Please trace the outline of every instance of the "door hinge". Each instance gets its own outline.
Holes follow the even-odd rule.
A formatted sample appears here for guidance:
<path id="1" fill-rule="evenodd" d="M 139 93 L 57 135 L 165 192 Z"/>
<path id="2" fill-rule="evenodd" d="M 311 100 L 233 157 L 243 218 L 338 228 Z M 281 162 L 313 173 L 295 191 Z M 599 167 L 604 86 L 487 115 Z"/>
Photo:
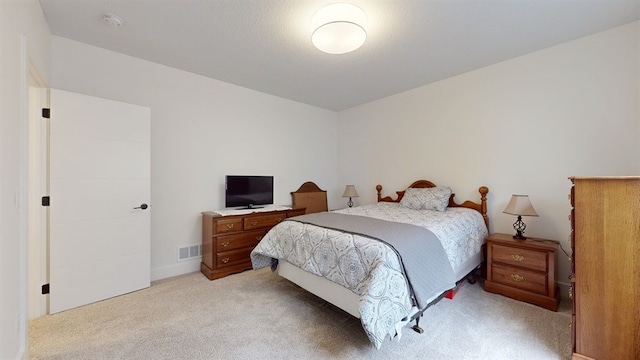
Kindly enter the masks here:
<path id="1" fill-rule="evenodd" d="M 42 108 L 42 117 L 45 118 L 49 119 L 50 117 L 50 109 L 48 108 Z"/>
<path id="2" fill-rule="evenodd" d="M 42 199 L 42 206 L 50 206 L 50 197 L 48 196 L 43 196 Z"/>
<path id="3" fill-rule="evenodd" d="M 50 292 L 50 284 L 43 284 L 41 288 L 41 292 L 43 295 L 51 293 Z"/>

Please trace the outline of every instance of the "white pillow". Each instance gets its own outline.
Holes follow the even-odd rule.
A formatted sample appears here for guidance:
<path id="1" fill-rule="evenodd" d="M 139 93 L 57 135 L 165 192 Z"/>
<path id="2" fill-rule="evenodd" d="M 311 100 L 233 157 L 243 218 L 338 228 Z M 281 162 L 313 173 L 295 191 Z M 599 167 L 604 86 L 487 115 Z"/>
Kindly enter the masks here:
<path id="1" fill-rule="evenodd" d="M 410 188 L 406 189 L 403 197 L 400 202 L 400 205 L 409 208 L 419 210 L 430 210 L 445 211 L 449 203 L 449 199 L 453 191 L 448 187 L 437 186 L 430 188 Z"/>

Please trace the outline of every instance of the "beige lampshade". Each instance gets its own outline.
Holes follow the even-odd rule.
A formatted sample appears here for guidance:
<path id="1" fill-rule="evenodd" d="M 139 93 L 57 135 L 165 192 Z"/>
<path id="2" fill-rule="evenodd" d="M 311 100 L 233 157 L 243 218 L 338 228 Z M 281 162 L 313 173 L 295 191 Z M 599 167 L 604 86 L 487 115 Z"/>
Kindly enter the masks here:
<path id="1" fill-rule="evenodd" d="M 504 209 L 503 213 L 520 216 L 538 216 L 529 199 L 528 195 L 512 195 L 512 197 L 506 208 Z"/>
<path id="2" fill-rule="evenodd" d="M 354 185 L 346 185 L 345 190 L 342 196 L 343 197 L 359 197 Z"/>

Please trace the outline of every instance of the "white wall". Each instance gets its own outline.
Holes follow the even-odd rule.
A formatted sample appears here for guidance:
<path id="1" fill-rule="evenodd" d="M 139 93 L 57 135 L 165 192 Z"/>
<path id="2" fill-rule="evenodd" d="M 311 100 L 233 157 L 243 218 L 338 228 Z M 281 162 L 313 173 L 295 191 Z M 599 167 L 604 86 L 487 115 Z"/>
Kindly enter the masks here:
<path id="1" fill-rule="evenodd" d="M 16 279 L 22 257 L 13 256 L 20 250 L 20 210 L 14 206 L 15 189 L 20 189 L 20 89 L 19 34 L 27 33 L 28 52 L 51 87 L 147 106 L 152 109 L 152 279 L 198 270 L 199 261 L 177 263 L 176 246 L 200 243 L 200 212 L 223 207 L 223 175 L 232 173 L 269 174 L 276 176 L 276 204 L 290 203 L 290 192 L 309 179 L 329 191 L 330 209 L 345 205 L 340 195 L 346 183 L 356 184 L 360 195 L 355 204 L 375 202 L 375 184 L 384 184 L 386 194 L 407 186 L 411 181 L 423 177 L 452 187 L 462 199 L 476 199 L 479 185 L 489 185 L 489 212 L 493 231 L 512 232 L 513 217 L 501 213 L 512 193 L 528 193 L 541 217 L 527 219 L 527 235 L 558 239 L 567 250 L 570 175 L 619 175 L 640 173 L 639 50 L 638 22 L 531 54 L 344 111 L 338 114 L 61 38 L 53 37 L 53 73 L 49 82 L 48 32 L 36 1 L 24 1 L 19 4 L 0 2 L 2 21 L 1 86 L 2 126 L 0 194 L 1 206 L 2 309 L 1 358 L 11 358 L 23 351 L 15 328 L 17 315 L 21 313 L 22 276 Z M 561 282 L 567 283 L 569 263 L 561 258 Z"/>
<path id="2" fill-rule="evenodd" d="M 35 66 L 44 81 L 48 81 L 50 76 L 50 37 L 38 1 L 0 1 L 0 198 L 0 358 L 4 360 L 25 357 L 26 345 L 26 226 L 27 116 L 28 112 L 27 75 L 29 60 Z"/>
<path id="3" fill-rule="evenodd" d="M 512 233 L 515 217 L 502 213 L 512 194 L 528 194 L 540 217 L 525 217 L 526 235 L 558 240 L 570 252 L 569 193 L 571 184 L 567 177 L 585 175 L 640 175 L 640 117 L 638 108 L 640 71 L 639 42 L 640 26 L 637 22 L 487 67 L 341 112 L 338 123 L 339 144 L 338 183 L 355 183 L 363 202 L 375 202 L 375 184 L 382 183 L 388 195 L 405 188 L 414 180 L 424 178 L 453 188 L 459 200 L 480 199 L 476 189 L 483 184 L 489 187 L 489 214 L 492 232 Z M 559 256 L 560 269 L 559 282 L 567 284 L 571 265 L 565 256 Z"/>
<path id="4" fill-rule="evenodd" d="M 171 68 L 58 37 L 53 37 L 53 87 L 69 91 L 151 107 L 151 262 L 152 280 L 199 270 L 199 260 L 177 263 L 177 246 L 201 244 L 201 212 L 224 208 L 224 174 L 241 174 L 274 175 L 276 204 L 291 204 L 290 192 L 295 190 L 305 181 L 313 181 L 331 193 L 341 191 L 336 184 L 337 140 L 336 128 L 337 113 L 287 100 Z"/>

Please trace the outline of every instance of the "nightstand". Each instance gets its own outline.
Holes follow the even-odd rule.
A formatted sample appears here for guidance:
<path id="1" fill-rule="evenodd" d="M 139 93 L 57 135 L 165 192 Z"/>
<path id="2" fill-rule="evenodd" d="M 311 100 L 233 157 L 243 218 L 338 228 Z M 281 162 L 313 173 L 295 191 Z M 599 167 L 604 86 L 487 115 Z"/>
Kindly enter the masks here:
<path id="1" fill-rule="evenodd" d="M 512 235 L 504 234 L 493 234 L 486 238 L 487 248 L 487 278 L 484 285 L 485 291 L 504 295 L 522 301 L 534 304 L 553 311 L 557 310 L 560 299 L 560 294 L 556 284 L 556 253 L 559 245 L 556 241 L 536 238 L 514 239 Z"/>

